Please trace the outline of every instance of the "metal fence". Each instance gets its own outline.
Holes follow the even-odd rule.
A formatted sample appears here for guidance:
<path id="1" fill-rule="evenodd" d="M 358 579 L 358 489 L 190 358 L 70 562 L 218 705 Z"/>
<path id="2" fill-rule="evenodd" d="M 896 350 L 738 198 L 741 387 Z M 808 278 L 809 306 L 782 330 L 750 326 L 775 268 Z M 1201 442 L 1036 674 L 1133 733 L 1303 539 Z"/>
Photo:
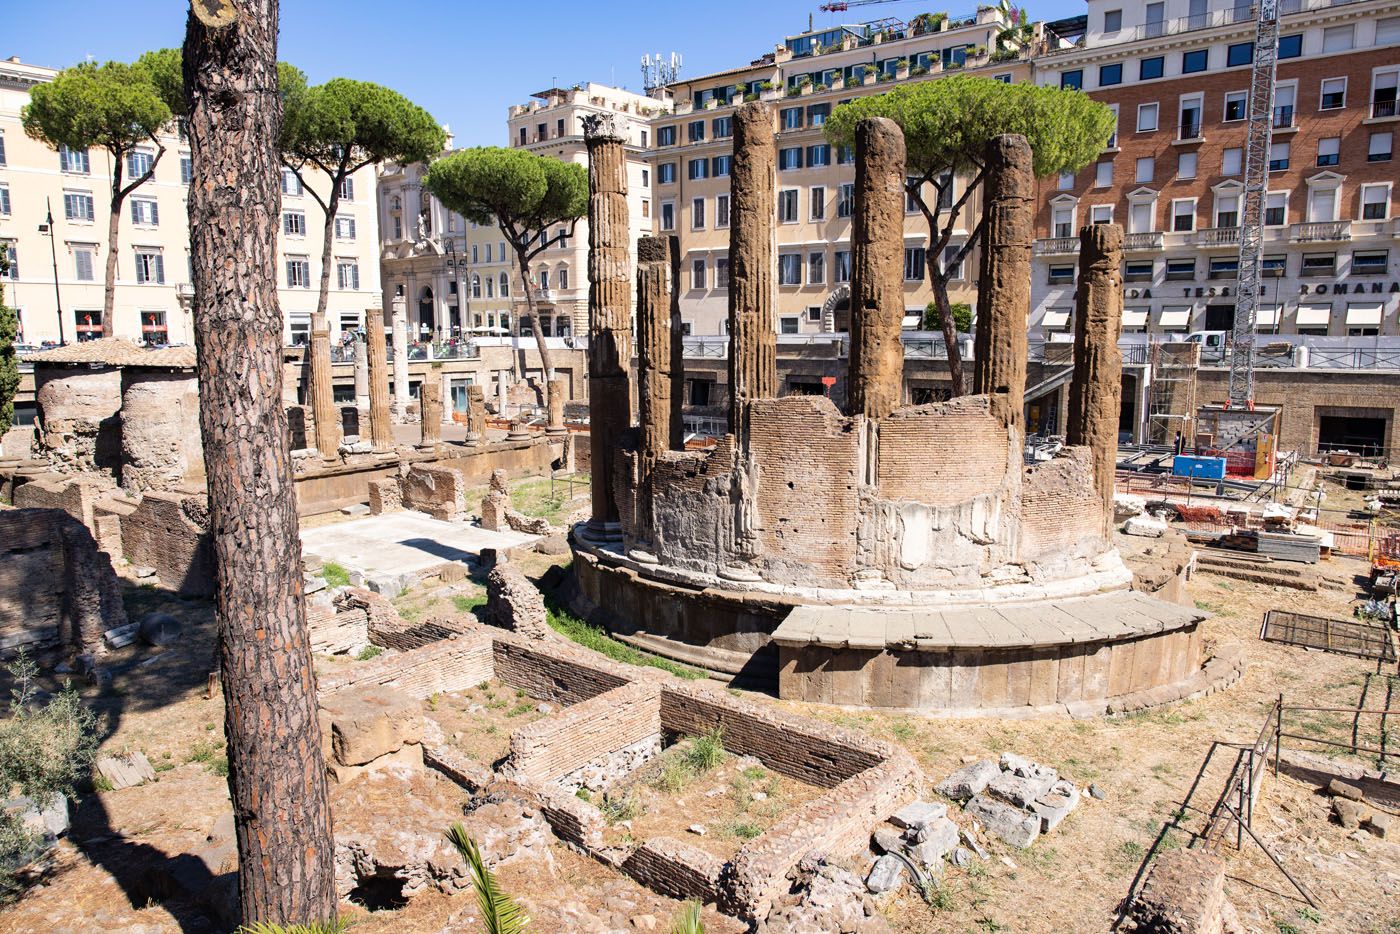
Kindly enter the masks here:
<path id="1" fill-rule="evenodd" d="M 1316 649 L 1333 653 L 1366 658 L 1388 663 L 1396 661 L 1397 657 L 1391 634 L 1385 625 L 1353 619 L 1336 619 L 1314 616 L 1281 609 L 1273 609 L 1266 612 L 1261 625 L 1260 640 Z"/>

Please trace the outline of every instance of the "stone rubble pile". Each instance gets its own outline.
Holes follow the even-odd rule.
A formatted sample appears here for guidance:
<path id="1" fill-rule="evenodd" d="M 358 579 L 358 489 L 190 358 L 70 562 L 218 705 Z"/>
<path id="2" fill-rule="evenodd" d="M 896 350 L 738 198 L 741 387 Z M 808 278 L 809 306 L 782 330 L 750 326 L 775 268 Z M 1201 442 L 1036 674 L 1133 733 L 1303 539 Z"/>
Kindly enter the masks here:
<path id="1" fill-rule="evenodd" d="M 1343 829 L 1359 833 L 1365 831 L 1378 838 L 1387 839 L 1395 827 L 1395 817 L 1385 811 L 1376 809 L 1366 802 L 1364 794 L 1361 788 L 1334 778 L 1324 791 L 1331 797 L 1332 815 Z"/>
<path id="2" fill-rule="evenodd" d="M 1078 804 L 1081 796 L 1080 790 L 1072 783 L 1059 777 L 1056 770 L 1012 753 L 1003 753 L 999 760 L 979 760 L 956 770 L 935 787 L 939 794 L 964 803 L 964 812 L 970 816 L 990 835 L 1019 848 L 1029 847 L 1041 834 L 1053 831 Z"/>

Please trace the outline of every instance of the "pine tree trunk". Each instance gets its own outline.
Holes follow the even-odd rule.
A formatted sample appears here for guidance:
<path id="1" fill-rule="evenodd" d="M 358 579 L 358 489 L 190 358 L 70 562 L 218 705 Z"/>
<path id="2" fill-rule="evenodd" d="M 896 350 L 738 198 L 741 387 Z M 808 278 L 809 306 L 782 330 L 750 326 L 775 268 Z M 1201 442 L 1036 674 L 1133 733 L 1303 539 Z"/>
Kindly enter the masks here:
<path id="1" fill-rule="evenodd" d="M 333 183 L 325 212 L 325 221 L 323 227 L 323 240 L 321 262 L 321 271 L 316 315 L 322 316 L 326 315 L 331 272 L 335 219 L 340 197 L 340 182 L 332 178 Z"/>
<path id="2" fill-rule="evenodd" d="M 524 286 L 526 302 L 531 324 L 531 331 L 535 339 L 542 366 L 544 380 L 546 384 L 556 376 L 551 352 L 546 346 L 542 335 L 533 293 L 530 282 L 530 264 L 523 251 L 518 251 L 517 255 Z M 519 329 L 517 319 L 516 324 L 517 334 Z"/>
<path id="3" fill-rule="evenodd" d="M 101 315 L 102 337 L 114 337 L 114 305 L 118 259 L 119 232 L 123 200 L 122 189 L 123 153 L 117 152 L 114 156 L 114 165 L 109 216 L 108 247 L 105 265 L 105 281 L 103 311 Z"/>
<path id="4" fill-rule="evenodd" d="M 947 293 L 947 282 L 942 276 L 935 274 L 930 276 L 935 303 L 940 315 L 942 332 L 946 346 L 950 378 L 950 397 L 957 397 L 967 393 L 956 327 Z"/>
<path id="5" fill-rule="evenodd" d="M 189 203 L 200 405 L 216 572 L 216 619 L 224 691 L 230 791 L 235 815 L 240 868 L 240 905 L 243 922 L 293 923 L 329 920 L 336 908 L 330 814 L 316 711 L 316 696 L 302 592 L 303 587 L 286 414 L 282 406 L 281 317 L 276 294 L 276 249 L 280 203 L 276 144 L 281 117 L 276 68 L 278 0 L 241 0 L 218 7 L 194 3 L 184 45 L 185 84 L 190 104 L 189 135 L 193 164 Z M 231 25 L 206 25 L 223 11 L 234 13 Z"/>

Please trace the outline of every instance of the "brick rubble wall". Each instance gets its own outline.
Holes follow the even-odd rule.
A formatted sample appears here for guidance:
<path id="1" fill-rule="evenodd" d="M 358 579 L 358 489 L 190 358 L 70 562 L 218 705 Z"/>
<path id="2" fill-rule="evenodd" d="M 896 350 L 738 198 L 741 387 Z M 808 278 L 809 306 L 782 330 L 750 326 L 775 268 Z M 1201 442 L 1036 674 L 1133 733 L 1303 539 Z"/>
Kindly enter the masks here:
<path id="1" fill-rule="evenodd" d="M 636 669 L 611 663 L 599 655 L 561 643 L 547 647 L 540 642 L 498 630 L 486 633 L 493 640 L 495 676 L 511 687 L 522 690 L 532 697 L 564 704 L 575 704 L 627 684 L 639 676 Z"/>
<path id="2" fill-rule="evenodd" d="M 423 512 L 440 520 L 451 521 L 463 518 L 466 513 L 465 484 L 462 474 L 452 469 L 432 464 L 413 464 L 406 475 L 401 479 L 401 493 L 402 503 L 405 508 Z"/>
<path id="3" fill-rule="evenodd" d="M 1022 561 L 1038 565 L 1042 576 L 1050 576 L 1073 566 L 1083 570 L 1082 563 L 1076 564 L 1074 558 L 1092 559 L 1111 545 L 1103 540 L 1104 504 L 1094 485 L 1092 452 L 1086 447 L 1066 448 L 1052 460 L 1026 468 L 1021 500 L 1019 553 Z"/>
<path id="4" fill-rule="evenodd" d="M 126 559 L 134 565 L 154 567 L 163 585 L 187 595 L 209 596 L 214 590 L 214 574 L 211 537 L 208 531 L 206 497 L 162 491 L 147 491 L 131 513 L 122 519 L 122 541 Z"/>
<path id="5" fill-rule="evenodd" d="M 685 900 L 696 899 L 702 902 L 714 902 L 718 898 L 720 881 L 724 863 L 719 857 L 687 842 L 667 837 L 655 837 L 647 840 L 622 863 L 621 870 L 650 889 L 668 897 Z"/>
<path id="6" fill-rule="evenodd" d="M 489 680 L 494 676 L 490 634 L 478 631 L 466 633 L 410 651 L 384 655 L 372 660 L 333 670 L 319 677 L 318 691 L 323 696 L 348 687 L 369 684 L 391 686 L 412 697 L 423 699 L 438 693 L 463 691 Z"/>
<path id="7" fill-rule="evenodd" d="M 541 783 L 549 782 L 606 757 L 612 752 L 658 734 L 661 729 L 660 706 L 661 686 L 653 682 L 634 682 L 605 692 L 516 731 L 511 737 L 510 770 L 522 778 Z"/>

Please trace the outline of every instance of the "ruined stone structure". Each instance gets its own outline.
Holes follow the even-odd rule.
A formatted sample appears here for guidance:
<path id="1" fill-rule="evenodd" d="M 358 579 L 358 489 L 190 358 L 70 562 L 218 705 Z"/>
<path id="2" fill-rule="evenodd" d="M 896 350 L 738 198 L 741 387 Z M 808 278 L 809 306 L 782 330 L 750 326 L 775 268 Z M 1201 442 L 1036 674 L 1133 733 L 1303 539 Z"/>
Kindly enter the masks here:
<path id="1" fill-rule="evenodd" d="M 391 450 L 394 446 L 391 418 L 386 338 L 382 311 L 375 309 L 366 309 L 366 356 L 368 361 L 369 418 L 371 439 L 375 450 Z"/>
<path id="2" fill-rule="evenodd" d="M 324 315 L 313 315 L 308 357 L 311 371 L 310 390 L 316 447 L 324 459 L 335 459 L 338 455 L 341 437 L 340 414 L 333 397 L 329 326 Z"/>
<path id="3" fill-rule="evenodd" d="M 585 119 L 589 166 L 588 234 L 589 238 L 589 370 L 592 514 L 588 530 L 596 537 L 616 538 L 618 518 L 610 453 L 631 423 L 629 367 L 632 354 L 628 249 L 629 237 L 625 145 L 611 117 L 603 113 Z"/>
<path id="4" fill-rule="evenodd" d="M 484 388 L 480 385 L 472 384 L 467 387 L 468 395 L 468 403 L 467 422 L 465 440 L 468 446 L 480 446 L 486 442 L 486 400 Z"/>
<path id="5" fill-rule="evenodd" d="M 68 345 L 28 356 L 27 360 L 35 364 L 36 403 L 38 412 L 36 431 L 36 454 L 48 462 L 52 469 L 63 472 L 104 472 L 117 479 L 121 453 L 120 433 L 121 371 L 109 358 L 137 348 L 128 342 L 113 338 Z"/>
<path id="6" fill-rule="evenodd" d="M 1081 247 L 1075 317 L 1074 366 L 1070 387 L 1066 443 L 1089 448 L 1093 453 L 1095 484 L 1104 505 L 1106 535 L 1111 524 L 1121 399 L 1121 354 L 1118 344 L 1123 309 L 1122 252 L 1125 233 L 1119 224 L 1085 226 L 1080 233 Z"/>
<path id="7" fill-rule="evenodd" d="M 659 413 L 647 409 L 638 432 L 624 436 L 621 416 L 595 410 L 592 428 L 616 439 L 594 453 L 594 476 L 611 469 L 623 542 L 615 544 L 575 536 L 577 605 L 640 646 L 726 674 L 776 683 L 782 696 L 825 702 L 944 711 L 1065 710 L 1088 714 L 1153 699 L 1159 703 L 1201 689 L 1200 612 L 1128 590 L 1133 580 L 1109 539 L 1111 508 L 1098 483 L 1094 466 L 1113 452 L 1114 439 L 1098 437 L 1042 464 L 1024 465 L 1021 403 L 1025 385 L 1025 324 L 1029 298 L 1031 154 L 1022 137 L 1002 137 L 990 143 L 986 186 L 991 200 L 979 337 L 978 394 L 920 406 L 902 405 L 899 370 L 886 367 L 903 311 L 899 278 L 903 139 L 894 124 L 870 121 L 858 127 L 857 270 L 851 382 L 860 385 L 847 416 L 823 396 L 776 397 L 763 331 L 771 332 L 771 162 L 772 130 L 762 106 L 745 105 L 736 121 L 731 264 L 731 360 L 736 384 L 733 430 L 708 451 L 656 450 Z M 1118 383 L 1119 373 L 1106 358 L 1083 376 L 1091 383 Z M 648 273 L 641 270 L 639 308 L 649 308 Z"/>
<path id="8" fill-rule="evenodd" d="M 564 424 L 564 411 L 566 400 L 566 382 L 561 379 L 550 379 L 547 385 L 547 433 L 554 435 L 563 435 L 567 430 Z"/>
<path id="9" fill-rule="evenodd" d="M 120 413 L 122 449 L 121 484 L 130 493 L 171 489 L 186 484 L 203 483 L 204 467 L 198 406 L 198 390 L 193 348 L 187 348 L 189 359 L 189 368 L 160 368 L 128 366 L 122 368 L 122 403 Z"/>
<path id="10" fill-rule="evenodd" d="M 441 439 L 443 412 L 442 385 L 441 380 L 431 375 L 421 383 L 419 400 L 421 434 L 420 447 L 431 450 Z"/>
<path id="11" fill-rule="evenodd" d="M 401 423 L 406 421 L 410 402 L 408 367 L 408 333 L 406 301 L 401 295 L 393 299 L 391 306 L 393 349 L 392 371 L 393 375 L 393 415 L 395 420 Z"/>

